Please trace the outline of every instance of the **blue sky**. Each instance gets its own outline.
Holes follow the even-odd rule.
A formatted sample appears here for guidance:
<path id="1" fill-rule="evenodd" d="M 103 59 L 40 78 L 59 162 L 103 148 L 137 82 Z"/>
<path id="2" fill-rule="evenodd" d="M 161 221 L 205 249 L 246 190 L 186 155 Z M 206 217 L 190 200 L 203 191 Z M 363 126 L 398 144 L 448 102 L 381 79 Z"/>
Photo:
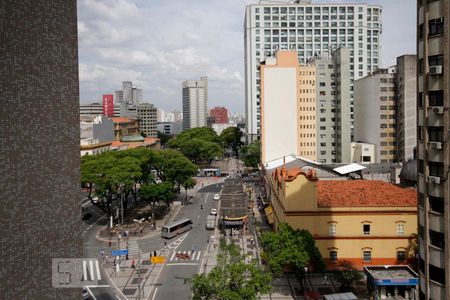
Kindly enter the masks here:
<path id="1" fill-rule="evenodd" d="M 121 88 L 121 81 L 130 80 L 144 90 L 144 100 L 166 110 L 181 109 L 181 80 L 198 79 L 205 74 L 209 79 L 209 108 L 218 105 L 226 106 L 234 112 L 244 112 L 244 47 L 243 26 L 245 5 L 258 2 L 253 0 L 117 0 L 78 0 L 80 95 L 80 102 L 100 101 L 101 94 L 110 93 Z M 313 0 L 312 3 L 364 3 L 383 5 L 382 61 L 384 67 L 393 65 L 397 56 L 415 53 L 415 33 L 416 1 L 412 0 L 345 1 Z"/>

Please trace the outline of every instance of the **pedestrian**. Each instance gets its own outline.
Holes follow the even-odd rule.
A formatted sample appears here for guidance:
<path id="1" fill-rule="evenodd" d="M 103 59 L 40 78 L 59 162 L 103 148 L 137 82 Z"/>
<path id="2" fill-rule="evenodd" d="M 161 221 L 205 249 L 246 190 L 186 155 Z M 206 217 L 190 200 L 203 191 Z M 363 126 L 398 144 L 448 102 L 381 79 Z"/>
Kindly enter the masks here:
<path id="1" fill-rule="evenodd" d="M 115 268 L 116 265 L 116 259 L 114 257 L 113 264 Z"/>
<path id="2" fill-rule="evenodd" d="M 110 239 L 108 243 L 109 245 L 110 248 L 112 244 L 112 241 Z"/>
<path id="3" fill-rule="evenodd" d="M 134 270 L 135 266 L 135 260 L 133 259 L 131 264 L 131 268 L 133 268 Z"/>
<path id="4" fill-rule="evenodd" d="M 156 258 L 157 254 L 156 249 L 153 253 L 153 254 Z"/>
<path id="5" fill-rule="evenodd" d="M 164 246 L 167 246 L 167 243 L 168 242 L 164 241 Z"/>
<path id="6" fill-rule="evenodd" d="M 103 249 L 101 249 L 100 254 L 103 259 L 104 257 L 104 255 L 105 253 Z"/>

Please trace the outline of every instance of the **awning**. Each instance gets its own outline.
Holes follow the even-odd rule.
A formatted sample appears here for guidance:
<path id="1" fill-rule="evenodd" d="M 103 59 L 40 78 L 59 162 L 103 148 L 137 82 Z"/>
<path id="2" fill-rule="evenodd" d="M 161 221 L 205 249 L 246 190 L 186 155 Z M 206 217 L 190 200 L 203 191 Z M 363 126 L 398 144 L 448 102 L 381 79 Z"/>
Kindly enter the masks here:
<path id="1" fill-rule="evenodd" d="M 265 208 L 264 209 L 265 213 L 267 217 L 268 221 L 269 224 L 273 224 L 273 209 L 271 204 Z"/>

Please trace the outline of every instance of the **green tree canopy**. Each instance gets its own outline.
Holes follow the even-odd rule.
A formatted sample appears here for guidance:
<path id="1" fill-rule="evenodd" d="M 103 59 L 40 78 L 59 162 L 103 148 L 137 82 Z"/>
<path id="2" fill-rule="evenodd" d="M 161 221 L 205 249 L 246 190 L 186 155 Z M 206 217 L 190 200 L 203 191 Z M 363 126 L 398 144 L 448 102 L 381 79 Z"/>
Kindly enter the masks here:
<path id="1" fill-rule="evenodd" d="M 172 136 L 164 133 L 160 131 L 157 131 L 157 138 L 159 138 L 161 143 L 161 146 L 165 146 L 170 139 L 172 139 Z"/>
<path id="2" fill-rule="evenodd" d="M 339 262 L 339 267 L 336 271 L 334 277 L 341 285 L 340 287 L 340 291 L 345 292 L 350 292 L 353 290 L 353 286 L 356 282 L 361 280 L 363 277 L 360 271 L 357 270 L 350 261 L 344 260 L 343 260 Z"/>
<path id="3" fill-rule="evenodd" d="M 242 159 L 245 165 L 245 166 L 250 167 L 257 168 L 258 165 L 260 161 L 261 153 L 261 146 L 260 141 L 256 141 L 242 148 L 241 152 L 242 154 Z"/>
<path id="4" fill-rule="evenodd" d="M 163 182 L 158 184 L 147 184 L 140 187 L 139 194 L 140 198 L 150 204 L 152 209 L 152 221 L 155 225 L 155 219 L 156 205 L 159 201 L 163 201 L 168 204 L 173 198 L 173 190 L 171 182 Z"/>
<path id="5" fill-rule="evenodd" d="M 313 268 L 317 271 L 324 271 L 325 267 L 325 264 L 315 243 L 313 236 L 307 230 L 294 230 L 288 223 L 280 223 L 279 225 L 278 232 L 268 232 L 262 235 L 261 241 L 264 251 L 264 256 L 273 272 L 278 275 L 282 273 L 285 267 L 292 267 L 296 270 L 301 272 L 305 266 L 315 267 Z"/>
<path id="6" fill-rule="evenodd" d="M 271 274 L 262 270 L 256 263 L 245 264 L 240 254 L 239 247 L 233 244 L 227 244 L 221 241 L 220 246 L 221 253 L 218 260 L 218 264 L 207 274 L 197 274 L 193 276 L 192 283 L 193 299 L 243 300 L 251 299 L 257 299 L 259 295 L 268 293 L 271 289 Z"/>
<path id="7" fill-rule="evenodd" d="M 243 144 L 241 140 L 243 135 L 242 131 L 237 127 L 229 127 L 225 129 L 221 133 L 220 137 L 222 140 L 224 147 L 228 147 L 229 148 L 233 151 L 236 156 L 238 156 L 240 148 L 241 148 Z"/>

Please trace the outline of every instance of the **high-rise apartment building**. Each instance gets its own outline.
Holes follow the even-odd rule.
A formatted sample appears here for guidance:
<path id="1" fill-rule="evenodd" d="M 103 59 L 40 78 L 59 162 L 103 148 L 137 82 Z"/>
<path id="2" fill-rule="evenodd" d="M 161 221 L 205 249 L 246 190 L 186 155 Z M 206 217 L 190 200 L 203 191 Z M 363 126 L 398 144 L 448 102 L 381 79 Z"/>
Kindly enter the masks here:
<path id="1" fill-rule="evenodd" d="M 416 71 L 417 59 L 416 55 L 404 55 L 397 58 L 396 91 L 396 127 L 397 131 L 396 138 L 396 148 L 397 152 L 396 156 L 398 162 L 406 162 L 414 157 L 414 149 L 417 143 L 417 131 L 416 127 L 417 121 L 416 92 Z"/>
<path id="2" fill-rule="evenodd" d="M 102 114 L 105 116 L 110 117 L 114 117 L 114 104 L 113 95 L 111 94 L 106 94 L 102 96 Z"/>
<path id="3" fill-rule="evenodd" d="M 0 149 L 0 201 L 1 239 L 0 246 L 1 260 L 0 283 L 0 298 L 5 299 L 81 299 L 81 288 L 56 288 L 61 279 L 58 274 L 52 273 L 53 259 L 82 258 L 81 221 L 80 207 L 80 154 L 77 16 L 77 0 L 50 0 L 16 1 L 2 1 L 1 10 L 0 74 L 1 82 L 0 138 L 2 142 Z"/>
<path id="4" fill-rule="evenodd" d="M 215 119 L 215 123 L 218 124 L 224 124 L 229 122 L 228 119 L 228 111 L 226 107 L 216 107 L 210 110 L 210 116 L 214 117 Z"/>
<path id="5" fill-rule="evenodd" d="M 348 163 L 351 159 L 351 111 L 349 98 L 351 94 L 350 87 L 351 82 L 350 73 L 350 50 L 347 48 L 340 48 L 328 54 L 325 54 L 314 61 L 317 70 L 316 75 L 316 101 L 317 107 L 316 111 L 317 161 L 323 163 L 330 163 L 341 162 Z"/>
<path id="6" fill-rule="evenodd" d="M 379 68 L 381 61 L 381 35 L 382 27 L 381 20 L 382 8 L 378 6 L 363 4 L 312 4 L 310 0 L 297 1 L 262 1 L 258 4 L 251 4 L 246 7 L 245 22 L 245 62 L 246 100 L 246 128 L 249 142 L 259 138 L 261 124 L 260 101 L 260 80 L 259 63 L 269 57 L 273 57 L 276 50 L 298 50 L 298 60 L 302 65 L 317 55 L 321 55 L 339 47 L 345 47 L 350 49 L 350 103 L 352 107 L 353 93 L 353 79 L 358 79 Z"/>
<path id="7" fill-rule="evenodd" d="M 417 179 L 419 206 L 419 226 L 418 230 L 419 252 L 419 266 L 420 286 L 419 299 L 450 299 L 450 208 L 449 204 L 450 190 L 449 170 L 450 166 L 450 147 L 448 142 L 450 135 L 450 122 L 449 118 L 450 94 L 450 4 L 448 0 L 439 0 L 433 1 L 417 0 L 417 62 L 417 145 L 418 175 Z"/>
<path id="8" fill-rule="evenodd" d="M 137 115 L 140 120 L 140 131 L 144 133 L 147 137 L 157 137 L 157 108 L 152 104 L 146 103 L 142 103 L 137 106 Z"/>
<path id="9" fill-rule="evenodd" d="M 182 95 L 183 117 L 183 130 L 199 127 L 207 126 L 207 112 L 208 90 L 208 86 L 207 77 L 205 76 L 198 80 L 187 80 L 182 82 Z"/>
<path id="10" fill-rule="evenodd" d="M 355 141 L 360 142 L 374 144 L 375 146 L 376 163 L 391 163 L 396 162 L 396 111 L 395 102 L 396 90 L 395 85 L 396 67 L 392 67 L 387 69 L 380 69 L 365 77 L 355 81 L 355 102 L 354 107 Z"/>
<path id="11" fill-rule="evenodd" d="M 280 51 L 276 53 L 276 58 L 269 58 L 261 64 L 261 161 L 265 163 L 289 155 L 299 155 L 316 161 L 316 68 L 312 66 L 299 66 L 296 51 Z"/>

